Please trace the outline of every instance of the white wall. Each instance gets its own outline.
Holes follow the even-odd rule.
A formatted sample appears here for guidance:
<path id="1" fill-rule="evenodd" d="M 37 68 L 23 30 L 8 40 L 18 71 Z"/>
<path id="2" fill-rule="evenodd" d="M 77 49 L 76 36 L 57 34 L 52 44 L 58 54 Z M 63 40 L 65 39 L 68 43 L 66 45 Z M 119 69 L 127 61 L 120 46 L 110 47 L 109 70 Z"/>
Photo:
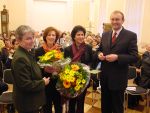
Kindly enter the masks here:
<path id="1" fill-rule="evenodd" d="M 89 16 L 90 12 L 89 14 L 90 9 L 88 8 L 90 8 L 89 5 L 90 0 L 73 0 L 73 23 L 74 27 L 76 25 L 81 25 L 85 27 L 87 30 L 89 26 Z"/>
<path id="2" fill-rule="evenodd" d="M 37 1 L 39 0 L 26 0 L 27 7 L 27 13 L 26 11 L 27 16 L 27 18 L 26 16 L 27 21 L 26 23 L 31 26 L 36 30 L 40 31 L 46 28 L 46 27 L 53 26 L 62 31 L 67 30 L 67 31 L 71 29 L 72 28 L 73 18 L 73 11 L 72 0 L 67 0 L 63 2 L 53 2 L 55 1 L 50 2 L 49 0 Z"/>
<path id="3" fill-rule="evenodd" d="M 149 15 L 150 9 L 150 0 L 145 0 L 144 7 L 144 13 L 142 22 L 141 35 L 141 42 L 144 43 L 150 43 L 150 13 Z"/>
<path id="4" fill-rule="evenodd" d="M 10 19 L 9 24 L 9 30 L 15 30 L 18 26 L 26 23 L 26 0 L 7 0 L 7 4 L 9 12 L 9 21 Z"/>
<path id="5" fill-rule="evenodd" d="M 109 22 L 110 22 L 110 17 L 111 13 L 115 10 L 118 10 L 123 11 L 124 9 L 124 0 L 105 0 L 107 1 L 106 4 L 106 23 Z"/>

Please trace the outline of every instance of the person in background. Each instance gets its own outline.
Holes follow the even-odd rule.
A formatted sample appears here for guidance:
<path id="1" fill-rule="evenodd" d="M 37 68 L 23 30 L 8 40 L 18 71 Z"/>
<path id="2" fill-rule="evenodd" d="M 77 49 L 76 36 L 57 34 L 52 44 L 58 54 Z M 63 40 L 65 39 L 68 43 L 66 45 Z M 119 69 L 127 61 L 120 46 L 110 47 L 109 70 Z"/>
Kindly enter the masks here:
<path id="1" fill-rule="evenodd" d="M 41 38 L 39 37 L 41 37 L 38 31 L 37 30 L 34 34 L 34 47 L 35 49 L 41 47 Z"/>
<path id="2" fill-rule="evenodd" d="M 15 31 L 11 31 L 10 34 L 10 39 L 11 41 L 15 39 L 16 38 L 15 35 Z"/>
<path id="3" fill-rule="evenodd" d="M 88 34 L 84 40 L 86 44 L 92 45 L 93 39 L 92 34 L 89 34 L 89 36 Z"/>
<path id="4" fill-rule="evenodd" d="M 18 113 L 37 113 L 41 112 L 42 107 L 45 103 L 45 86 L 49 84 L 50 80 L 49 76 L 48 78 L 44 77 L 42 79 L 42 74 L 39 66 L 36 62 L 33 52 L 30 50 L 33 48 L 34 44 L 34 32 L 31 27 L 30 27 L 26 25 L 20 25 L 16 30 L 16 40 L 18 41 L 19 45 L 19 46 L 15 52 L 15 54 L 14 54 L 11 66 L 13 79 L 13 96 L 15 108 L 17 109 Z"/>
<path id="5" fill-rule="evenodd" d="M 9 56 L 11 54 L 12 48 L 11 40 L 10 39 L 6 39 L 4 40 L 5 46 L 2 48 L 1 53 L 1 59 L 4 65 L 6 63 Z"/>
<path id="6" fill-rule="evenodd" d="M 99 46 L 100 46 L 101 40 L 101 36 L 100 35 L 96 35 L 94 39 L 97 41 Z"/>
<path id="7" fill-rule="evenodd" d="M 8 37 L 6 33 L 2 33 L 4 34 L 2 36 L 4 40 L 7 39 L 8 39 Z"/>
<path id="8" fill-rule="evenodd" d="M 0 40 L 3 40 L 3 37 L 1 33 L 0 36 Z"/>
<path id="9" fill-rule="evenodd" d="M 5 45 L 3 40 L 3 36 L 1 40 L 0 38 L 0 53 L 2 49 Z"/>
<path id="10" fill-rule="evenodd" d="M 15 38 L 14 40 L 13 38 L 12 42 L 12 44 L 10 39 L 6 39 L 4 40 L 5 44 L 5 47 L 2 48 L 1 55 L 0 57 L 4 65 L 4 69 L 9 69 L 11 66 L 11 61 L 13 57 L 13 55 L 18 46 L 18 43 Z"/>
<path id="11" fill-rule="evenodd" d="M 142 64 L 141 77 L 140 86 L 141 86 L 147 89 L 150 88 L 150 44 L 149 45 L 148 44 L 146 48 L 146 52 L 144 52 L 144 54 L 142 56 Z"/>
<path id="12" fill-rule="evenodd" d="M 62 46 L 66 46 L 63 44 L 65 44 L 66 36 L 67 34 L 64 32 L 63 32 L 57 42 L 59 44 Z"/>
<path id="13" fill-rule="evenodd" d="M 86 32 L 85 28 L 82 26 L 78 25 L 74 27 L 71 33 L 71 35 L 73 42 L 72 44 L 64 49 L 64 56 L 65 58 L 70 57 L 72 60 L 72 62 L 79 62 L 83 63 L 87 65 L 91 65 L 92 61 L 92 47 L 90 45 L 86 44 L 85 44 L 84 40 Z M 87 89 L 85 89 L 85 91 L 81 94 L 75 98 L 71 99 L 70 98 L 69 105 L 69 113 L 84 113 L 84 102 Z"/>
<path id="14" fill-rule="evenodd" d="M 18 47 L 18 43 L 16 39 L 13 39 L 12 42 L 12 49 L 15 51 Z"/>
<path id="15" fill-rule="evenodd" d="M 92 44 L 92 48 L 93 52 L 97 51 L 97 50 L 99 47 L 98 43 L 100 42 L 95 39 L 93 39 L 91 46 Z"/>
<path id="16" fill-rule="evenodd" d="M 46 67 L 43 71 L 43 77 L 51 77 L 51 79 L 50 83 L 46 86 L 45 90 L 46 94 L 46 105 L 43 107 L 44 113 L 52 113 L 52 104 L 54 104 L 54 107 L 55 113 L 62 113 L 61 97 L 59 93 L 56 89 L 56 85 L 57 79 L 58 78 L 52 77 L 52 73 L 57 70 L 54 69 L 56 68 L 50 68 Z M 61 51 L 61 47 L 60 45 L 56 43 L 59 37 L 59 33 L 57 29 L 53 27 L 49 27 L 45 29 L 43 35 L 44 44 L 40 48 L 36 49 L 35 54 L 37 61 L 40 59 L 38 57 L 43 55 L 47 52 L 51 51 L 52 50 L 56 50 Z"/>
<path id="17" fill-rule="evenodd" d="M 122 25 L 124 22 L 124 14 L 120 11 L 113 11 L 110 17 L 110 21 L 112 26 L 112 30 L 107 32 L 102 33 L 102 38 L 98 54 L 98 57 L 101 62 L 101 74 L 100 78 L 101 90 L 101 107 L 102 113 L 123 113 L 124 93 L 127 86 L 128 74 L 128 65 L 137 61 L 138 57 L 137 40 L 137 36 L 135 33 L 125 29 Z"/>

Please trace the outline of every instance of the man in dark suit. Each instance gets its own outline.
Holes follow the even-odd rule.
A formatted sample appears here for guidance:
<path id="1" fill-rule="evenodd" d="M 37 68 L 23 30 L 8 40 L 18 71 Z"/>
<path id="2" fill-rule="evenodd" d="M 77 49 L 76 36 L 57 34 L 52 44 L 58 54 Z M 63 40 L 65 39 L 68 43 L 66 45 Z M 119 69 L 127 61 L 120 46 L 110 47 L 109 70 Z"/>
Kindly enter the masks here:
<path id="1" fill-rule="evenodd" d="M 102 61 L 101 68 L 101 92 L 102 90 L 101 97 L 101 103 L 102 113 L 123 113 L 123 112 L 124 92 L 126 88 L 127 84 L 127 78 L 128 68 L 128 64 L 132 63 L 137 61 L 138 52 L 137 47 L 137 35 L 134 33 L 130 31 L 123 28 L 122 25 L 124 21 L 124 16 L 122 12 L 118 11 L 115 11 L 111 14 L 110 19 L 112 27 L 112 30 L 108 32 L 103 33 L 102 38 L 101 45 L 99 49 L 98 58 Z"/>

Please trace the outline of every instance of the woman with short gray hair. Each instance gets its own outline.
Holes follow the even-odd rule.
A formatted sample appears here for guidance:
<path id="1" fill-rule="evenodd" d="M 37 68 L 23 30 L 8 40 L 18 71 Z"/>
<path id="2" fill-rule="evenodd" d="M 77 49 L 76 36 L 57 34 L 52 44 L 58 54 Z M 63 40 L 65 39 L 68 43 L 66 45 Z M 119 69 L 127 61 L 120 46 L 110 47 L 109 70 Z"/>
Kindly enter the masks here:
<path id="1" fill-rule="evenodd" d="M 33 48 L 34 42 L 34 32 L 31 27 L 24 25 L 20 25 L 16 30 L 16 38 L 19 44 L 19 46 L 17 50 L 15 52 L 12 62 L 12 66 L 13 84 L 13 93 L 14 103 L 18 113 L 39 113 L 41 109 L 41 108 L 45 103 L 45 87 L 49 82 L 49 76 L 47 79 L 46 77 L 42 78 L 40 67 L 37 65 L 36 60 L 35 60 L 31 50 Z"/>

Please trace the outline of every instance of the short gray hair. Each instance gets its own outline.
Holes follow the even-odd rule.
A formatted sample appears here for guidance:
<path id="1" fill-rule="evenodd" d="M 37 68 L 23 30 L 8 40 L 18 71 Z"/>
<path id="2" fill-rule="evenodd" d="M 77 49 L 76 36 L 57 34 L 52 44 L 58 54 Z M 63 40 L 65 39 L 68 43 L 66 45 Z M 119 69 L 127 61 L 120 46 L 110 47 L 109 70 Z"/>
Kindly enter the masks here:
<path id="1" fill-rule="evenodd" d="M 34 34 L 34 30 L 29 26 L 25 25 L 20 25 L 16 30 L 15 34 L 16 38 L 17 39 L 22 40 L 22 38 L 26 32 L 27 33 L 30 32 Z"/>

